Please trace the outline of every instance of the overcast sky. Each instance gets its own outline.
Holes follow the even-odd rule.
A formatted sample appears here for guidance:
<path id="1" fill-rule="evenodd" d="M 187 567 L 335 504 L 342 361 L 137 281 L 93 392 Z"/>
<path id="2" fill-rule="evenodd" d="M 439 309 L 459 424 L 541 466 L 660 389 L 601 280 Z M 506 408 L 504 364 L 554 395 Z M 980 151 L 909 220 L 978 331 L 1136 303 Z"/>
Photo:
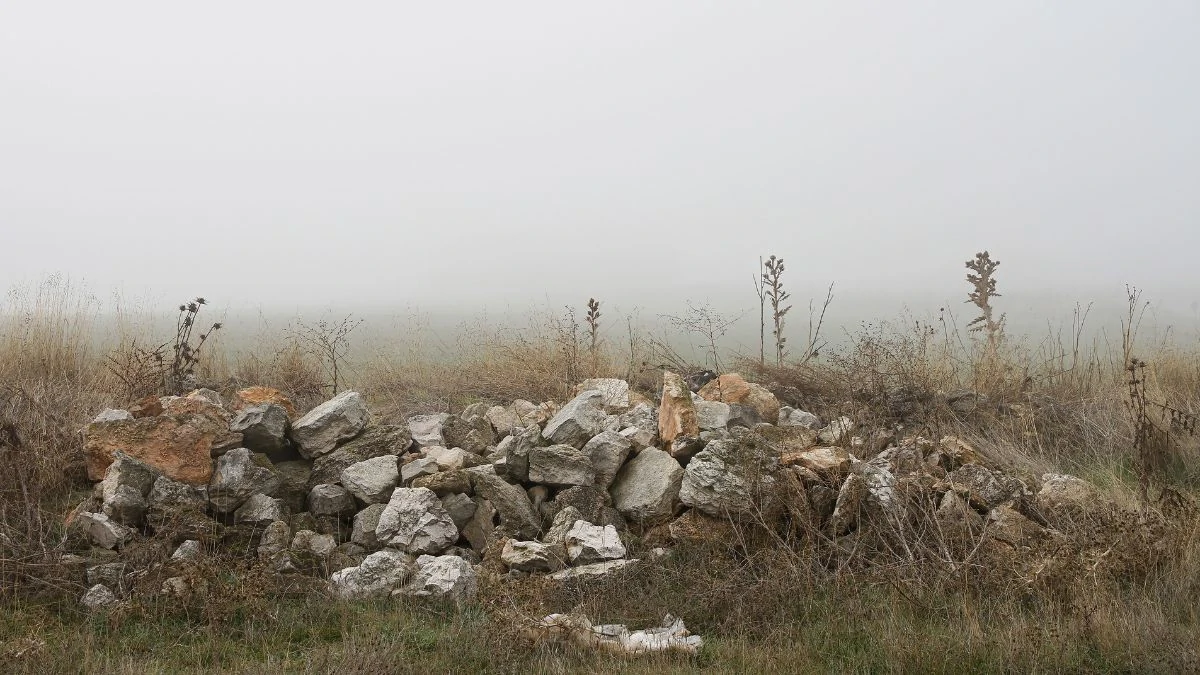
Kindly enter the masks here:
<path id="1" fill-rule="evenodd" d="M 962 262 L 984 247 L 1002 261 L 1002 285 L 1011 289 L 1092 289 L 1115 294 L 1128 281 L 1160 293 L 1191 293 L 1200 283 L 1200 2 L 942 2 L 316 3 L 292 2 L 6 2 L 0 11 L 0 288 L 63 272 L 97 290 L 176 299 L 202 293 L 225 305 L 370 304 L 474 307 L 596 295 L 628 306 L 650 298 L 693 298 L 730 289 L 747 294 L 759 254 L 784 255 L 797 295 L 835 280 L 844 292 L 964 290 Z"/>

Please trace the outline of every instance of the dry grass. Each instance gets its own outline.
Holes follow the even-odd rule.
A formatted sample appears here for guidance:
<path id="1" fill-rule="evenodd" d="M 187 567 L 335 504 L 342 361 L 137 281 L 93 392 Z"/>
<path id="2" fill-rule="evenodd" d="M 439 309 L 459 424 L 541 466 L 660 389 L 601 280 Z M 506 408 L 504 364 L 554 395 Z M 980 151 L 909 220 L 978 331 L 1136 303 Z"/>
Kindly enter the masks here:
<path id="1" fill-rule="evenodd" d="M 18 441 L 0 436 L 0 568 L 0 667 L 6 672 L 169 672 L 216 669 L 238 672 L 407 672 L 413 671 L 658 672 L 830 672 L 1193 671 L 1200 668 L 1200 536 L 1194 511 L 1171 513 L 1170 555 L 1136 557 L 1119 538 L 1111 542 L 1103 579 L 1073 569 L 1031 585 L 1013 576 L 1028 571 L 948 565 L 929 556 L 879 563 L 823 545 L 805 547 L 751 530 L 729 543 L 685 546 L 616 580 L 553 588 L 536 580 L 485 586 L 482 604 L 462 614 L 409 605 L 339 604 L 266 587 L 252 571 L 230 560 L 209 603 L 192 610 L 167 603 L 145 605 L 107 620 L 86 616 L 74 604 L 82 588 L 52 563 L 62 548 L 61 516 L 88 486 L 81 473 L 79 428 L 101 408 L 119 401 L 120 383 L 104 365 L 105 356 L 136 333 L 136 327 L 101 335 L 98 305 L 64 282 L 56 281 L 10 295 L 0 308 L 0 421 Z M 903 424 L 910 433 L 967 437 L 994 462 L 1025 476 L 1060 470 L 1093 480 L 1119 503 L 1136 504 L 1136 473 L 1121 350 L 1081 349 L 1076 331 L 1031 345 L 1003 342 L 990 368 L 980 368 L 977 346 L 945 321 L 866 327 L 838 352 L 799 366 L 759 366 L 757 359 L 737 363 L 741 371 L 771 387 L 784 402 L 829 417 L 847 413 L 870 428 Z M 459 409 L 468 402 L 563 399 L 585 376 L 625 376 L 645 391 L 656 387 L 657 372 L 643 363 L 661 363 L 646 339 L 590 347 L 590 337 L 560 316 L 519 329 L 468 327 L 455 345 L 410 344 L 358 360 L 347 376 L 386 421 L 417 412 Z M 629 661 L 518 642 L 512 625 L 521 619 L 579 607 L 594 620 L 653 625 L 668 611 L 681 615 L 710 642 L 700 658 Z M 282 335 L 267 334 L 237 353 L 214 343 L 200 373 L 204 383 L 225 390 L 248 384 L 276 385 L 304 409 L 321 401 L 326 384 L 319 365 Z M 1182 410 L 1200 412 L 1200 361 L 1194 348 L 1161 342 L 1144 346 L 1149 396 Z M 1194 499 L 1196 440 L 1179 432 L 1173 436 L 1181 462 L 1158 483 Z M 983 394 L 986 401 L 965 413 L 952 408 L 953 394 L 961 389 Z"/>

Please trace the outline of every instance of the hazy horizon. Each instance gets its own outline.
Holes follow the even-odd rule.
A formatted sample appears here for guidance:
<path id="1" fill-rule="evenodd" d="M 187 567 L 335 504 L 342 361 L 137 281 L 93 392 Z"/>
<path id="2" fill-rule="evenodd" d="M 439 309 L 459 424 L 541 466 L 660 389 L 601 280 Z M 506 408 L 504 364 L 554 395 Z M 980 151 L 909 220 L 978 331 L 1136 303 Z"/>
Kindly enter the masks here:
<path id="1" fill-rule="evenodd" d="M 201 292 L 229 311 L 391 310 L 412 305 L 452 314 L 583 303 L 592 295 L 616 306 L 660 313 L 707 300 L 724 309 L 754 307 L 750 284 L 760 255 L 777 254 L 788 260 L 786 280 L 798 308 L 836 282 L 835 312 L 878 320 L 876 307 L 922 311 L 949 302 L 965 313 L 964 261 L 985 248 L 1003 263 L 997 275 L 1015 321 L 1026 296 L 1061 313 L 1077 302 L 1123 302 L 1123 284 L 1140 286 L 1174 316 L 1197 317 L 1200 184 L 1200 95 L 1194 85 L 1200 60 L 1200 4 L 1064 3 L 827 5 L 692 3 L 573 5 L 550 3 L 460 6 L 372 4 L 337 8 L 306 4 L 11 3 L 0 13 L 0 290 L 65 273 L 102 297 L 114 293 L 167 305 Z"/>

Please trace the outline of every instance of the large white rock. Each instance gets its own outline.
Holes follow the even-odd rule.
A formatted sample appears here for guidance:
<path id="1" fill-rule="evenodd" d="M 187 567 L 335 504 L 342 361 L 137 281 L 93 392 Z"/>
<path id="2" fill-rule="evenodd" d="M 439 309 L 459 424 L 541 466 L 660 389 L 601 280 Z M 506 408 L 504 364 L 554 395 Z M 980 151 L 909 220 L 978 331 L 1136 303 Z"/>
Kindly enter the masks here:
<path id="1" fill-rule="evenodd" d="M 679 495 L 681 502 L 708 515 L 718 517 L 754 517 L 757 506 L 756 497 L 769 493 L 774 481 L 769 474 L 778 463 L 778 458 L 766 454 L 768 449 L 730 439 L 712 441 L 689 461 L 684 474 Z"/>
<path id="2" fill-rule="evenodd" d="M 400 481 L 400 473 L 396 456 L 385 455 L 353 464 L 341 472 L 340 481 L 345 488 L 358 499 L 367 504 L 386 502 Z"/>
<path id="3" fill-rule="evenodd" d="M 594 436 L 602 431 L 607 421 L 607 414 L 603 408 L 603 394 L 596 390 L 589 390 L 581 393 L 561 408 L 557 414 L 548 422 L 542 432 L 543 437 L 555 444 L 563 444 L 579 448 Z"/>
<path id="4" fill-rule="evenodd" d="M 633 448 L 633 441 L 619 433 L 611 431 L 605 431 L 589 440 L 582 450 L 583 454 L 588 457 L 595 471 L 595 484 L 600 487 L 607 487 L 611 485 L 618 472 Z"/>
<path id="5" fill-rule="evenodd" d="M 451 416 L 445 412 L 440 414 L 419 415 L 408 418 L 407 422 L 413 440 L 421 447 L 444 446 L 446 442 L 443 433 L 443 428 Z"/>
<path id="6" fill-rule="evenodd" d="M 599 526 L 581 520 L 575 522 L 567 534 L 565 541 L 568 559 L 574 564 L 589 564 L 624 558 L 627 552 L 619 537 L 616 529 L 613 525 Z"/>
<path id="7" fill-rule="evenodd" d="M 331 576 L 331 584 L 334 594 L 341 599 L 363 599 L 388 596 L 394 590 L 401 586 L 412 573 L 414 566 L 411 557 L 399 551 L 389 549 L 385 549 L 368 555 L 359 566 L 347 568 L 336 572 Z"/>
<path id="8" fill-rule="evenodd" d="M 291 437 L 301 455 L 308 459 L 319 457 L 333 451 L 339 443 L 355 437 L 366 427 L 369 420 L 369 414 L 363 399 L 357 392 L 345 391 L 315 408 L 293 424 L 291 430 Z"/>
<path id="9" fill-rule="evenodd" d="M 701 430 L 710 430 L 725 429 L 729 424 L 731 416 L 731 408 L 729 404 L 718 401 L 709 401 L 702 400 L 694 402 L 694 406 L 698 425 Z"/>
<path id="10" fill-rule="evenodd" d="M 552 446 L 532 448 L 529 453 L 529 478 L 531 482 L 557 486 L 590 485 L 595 484 L 595 470 L 589 457 L 581 451 L 570 445 L 560 444 Z"/>
<path id="11" fill-rule="evenodd" d="M 466 462 L 466 451 L 458 447 L 449 448 L 441 446 L 431 446 L 424 449 L 426 458 L 434 460 L 441 471 L 449 471 L 463 468 Z"/>
<path id="12" fill-rule="evenodd" d="M 417 560 L 417 571 L 409 582 L 397 591 L 397 595 L 425 598 L 462 604 L 472 601 L 477 591 L 477 576 L 471 565 L 461 557 L 448 555 L 439 556 L 422 555 Z"/>
<path id="13" fill-rule="evenodd" d="M 380 516 L 376 531 L 377 538 L 380 543 L 412 553 L 439 553 L 455 543 L 459 535 L 453 521 L 434 492 L 426 488 L 397 488 Z"/>
<path id="14" fill-rule="evenodd" d="M 607 408 L 624 409 L 630 407 L 630 388 L 627 381 L 614 378 L 593 378 L 585 380 L 577 387 L 577 391 L 595 390 L 601 392 L 602 396 L 601 403 Z"/>
<path id="15" fill-rule="evenodd" d="M 678 461 L 665 452 L 656 448 L 646 448 L 621 468 L 610 490 L 614 506 L 622 515 L 631 520 L 644 523 L 662 520 L 671 517 L 678 499 L 684 475 L 684 469 Z"/>

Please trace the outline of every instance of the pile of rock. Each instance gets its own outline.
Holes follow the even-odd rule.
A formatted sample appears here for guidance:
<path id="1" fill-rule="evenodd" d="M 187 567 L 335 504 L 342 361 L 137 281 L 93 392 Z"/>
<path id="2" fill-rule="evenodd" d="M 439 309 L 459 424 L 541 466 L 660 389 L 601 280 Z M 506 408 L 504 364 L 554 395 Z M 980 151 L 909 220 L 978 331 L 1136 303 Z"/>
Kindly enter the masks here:
<path id="1" fill-rule="evenodd" d="M 251 530 L 259 557 L 279 574 L 321 572 L 339 598 L 397 595 L 466 602 L 475 594 L 480 571 L 513 576 L 543 574 L 557 580 L 602 576 L 639 562 L 628 554 L 636 535 L 670 541 L 718 535 L 732 521 L 789 522 L 839 537 L 850 536 L 874 515 L 906 508 L 909 493 L 919 491 L 938 501 L 937 516 L 948 526 L 977 531 L 989 524 L 1009 546 L 1047 529 L 1045 521 L 1032 515 L 1027 504 L 1056 505 L 1086 492 L 1069 477 L 1050 477 L 1035 498 L 1026 484 L 984 467 L 972 449 L 951 438 L 936 444 L 913 438 L 894 443 L 890 434 L 856 438 L 854 421 L 843 417 L 824 424 L 815 415 L 783 406 L 769 391 L 734 374 L 720 375 L 693 393 L 684 378 L 668 371 L 658 403 L 631 391 L 623 379 L 594 379 L 581 383 L 574 398 L 562 405 L 517 401 L 507 405 L 474 404 L 457 414 L 417 415 L 398 425 L 374 424 L 360 394 L 345 391 L 301 417 L 279 391 L 259 387 L 238 391 L 228 404 L 210 390 L 142 402 L 128 410 L 105 410 L 86 430 L 87 467 L 97 489 L 67 520 L 77 540 L 100 549 L 119 551 L 140 537 L 171 536 L 180 544 L 170 563 L 182 566 L 221 544 L 228 529 Z M 97 579 L 83 601 L 96 607 L 113 603 L 127 591 L 122 574 L 98 574 L 93 555 L 88 572 Z M 170 579 L 163 592 L 183 592 Z"/>

